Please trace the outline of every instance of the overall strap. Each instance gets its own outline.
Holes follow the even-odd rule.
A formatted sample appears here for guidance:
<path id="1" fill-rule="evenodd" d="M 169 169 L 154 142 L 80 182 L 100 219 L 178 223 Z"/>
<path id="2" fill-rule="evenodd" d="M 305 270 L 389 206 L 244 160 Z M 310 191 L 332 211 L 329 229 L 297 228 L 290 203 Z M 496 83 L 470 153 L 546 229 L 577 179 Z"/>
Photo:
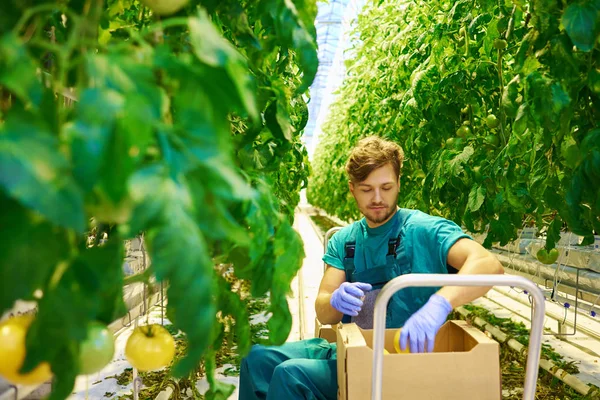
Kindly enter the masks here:
<path id="1" fill-rule="evenodd" d="M 346 242 L 344 248 L 344 258 L 343 263 L 346 276 L 346 282 L 353 282 L 352 278 L 355 270 L 354 257 L 355 256 L 356 242 L 352 241 L 350 242 Z"/>
<path id="2" fill-rule="evenodd" d="M 390 238 L 388 242 L 388 251 L 387 256 L 394 256 L 394 258 L 397 254 L 397 249 L 400 243 L 400 234 L 398 237 L 394 238 Z"/>
<path id="3" fill-rule="evenodd" d="M 354 259 L 356 246 L 356 241 L 345 242 L 344 249 L 344 260 L 343 258 L 344 269 L 346 276 L 346 282 L 353 282 L 353 277 L 355 269 Z M 350 323 L 352 320 L 349 315 L 344 314 L 341 321 L 343 323 Z"/>

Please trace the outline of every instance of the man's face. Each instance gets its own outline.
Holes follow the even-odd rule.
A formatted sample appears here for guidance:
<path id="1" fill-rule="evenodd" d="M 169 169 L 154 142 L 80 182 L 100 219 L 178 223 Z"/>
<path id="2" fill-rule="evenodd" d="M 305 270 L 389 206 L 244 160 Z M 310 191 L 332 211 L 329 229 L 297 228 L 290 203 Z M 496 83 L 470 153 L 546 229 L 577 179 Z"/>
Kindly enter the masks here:
<path id="1" fill-rule="evenodd" d="M 372 171 L 365 180 L 359 183 L 349 182 L 350 190 L 356 200 L 359 210 L 366 218 L 369 227 L 373 228 L 382 225 L 390 219 L 397 209 L 397 202 L 399 190 L 399 180 L 396 176 L 393 168 L 391 164 L 387 164 L 377 169 Z"/>

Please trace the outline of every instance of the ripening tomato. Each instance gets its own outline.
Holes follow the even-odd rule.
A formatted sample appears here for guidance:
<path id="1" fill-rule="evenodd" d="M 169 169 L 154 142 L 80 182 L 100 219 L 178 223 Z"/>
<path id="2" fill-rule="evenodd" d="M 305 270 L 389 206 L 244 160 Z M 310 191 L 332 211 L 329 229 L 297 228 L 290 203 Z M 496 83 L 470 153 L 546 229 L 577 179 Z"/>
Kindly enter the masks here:
<path id="1" fill-rule="evenodd" d="M 19 373 L 26 356 L 26 335 L 29 327 L 35 318 L 31 315 L 21 315 L 9 319 L 0 323 L 0 375 L 10 382 L 14 384 L 34 385 L 43 383 L 50 379 L 52 375 L 48 362 L 42 362 L 31 371 L 27 373 Z"/>
<path id="2" fill-rule="evenodd" d="M 173 337 L 163 326 L 156 324 L 141 326 L 134 329 L 126 344 L 125 353 L 127 360 L 136 368 L 140 371 L 149 371 L 159 369 L 168 365 L 174 357 L 175 351 L 175 343 Z"/>

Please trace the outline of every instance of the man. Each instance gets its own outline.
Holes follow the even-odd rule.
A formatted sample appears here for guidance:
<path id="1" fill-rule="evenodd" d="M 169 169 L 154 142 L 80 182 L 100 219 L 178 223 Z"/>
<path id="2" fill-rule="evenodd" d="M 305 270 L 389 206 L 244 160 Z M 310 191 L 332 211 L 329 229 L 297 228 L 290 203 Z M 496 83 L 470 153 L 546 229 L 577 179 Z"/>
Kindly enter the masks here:
<path id="1" fill-rule="evenodd" d="M 351 321 L 366 329 L 372 326 L 374 300 L 379 290 L 387 281 L 405 273 L 446 273 L 448 264 L 458 270 L 458 274 L 503 274 L 503 267 L 494 256 L 467 235 L 453 222 L 418 211 L 398 208 L 397 201 L 400 188 L 400 174 L 404 157 L 402 149 L 396 144 L 376 137 L 367 137 L 359 142 L 352 152 L 346 166 L 349 177 L 349 188 L 364 218 L 342 229 L 334 235 L 328 244 L 323 260 L 328 266 L 322 279 L 315 306 L 318 319 L 325 324 Z M 290 342 L 278 347 L 254 346 L 249 355 L 242 361 L 240 379 L 240 400 L 266 399 L 271 400 L 319 399 L 334 400 L 337 396 L 336 346 L 318 338 L 295 342 Z M 411 352 L 432 352 L 436 333 L 454 308 L 472 301 L 485 294 L 491 288 L 463 287 L 445 287 L 441 288 L 406 288 L 396 293 L 389 302 L 386 317 L 386 328 L 402 328 L 399 346 L 404 350 L 408 344 Z"/>

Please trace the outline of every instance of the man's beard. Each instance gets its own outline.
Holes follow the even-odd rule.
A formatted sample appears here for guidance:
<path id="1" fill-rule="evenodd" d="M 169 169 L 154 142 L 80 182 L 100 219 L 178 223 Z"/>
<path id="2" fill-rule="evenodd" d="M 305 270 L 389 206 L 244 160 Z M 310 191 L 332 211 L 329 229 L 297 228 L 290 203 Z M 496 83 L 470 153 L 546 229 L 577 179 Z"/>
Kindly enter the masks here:
<path id="1" fill-rule="evenodd" d="M 366 213 L 365 216 L 370 222 L 378 224 L 383 222 L 385 221 L 393 215 L 396 210 L 395 207 L 390 207 L 386 209 L 386 213 L 381 216 L 368 216 Z M 369 210 L 372 211 L 374 210 Z"/>
<path id="2" fill-rule="evenodd" d="M 366 212 L 361 211 L 367 220 L 375 224 L 379 224 L 385 221 L 393 215 L 396 211 L 398 199 L 397 195 L 392 203 L 392 206 L 386 207 L 386 212 L 382 216 L 370 215 L 375 210 L 369 209 L 375 205 L 371 205 L 365 210 Z"/>

